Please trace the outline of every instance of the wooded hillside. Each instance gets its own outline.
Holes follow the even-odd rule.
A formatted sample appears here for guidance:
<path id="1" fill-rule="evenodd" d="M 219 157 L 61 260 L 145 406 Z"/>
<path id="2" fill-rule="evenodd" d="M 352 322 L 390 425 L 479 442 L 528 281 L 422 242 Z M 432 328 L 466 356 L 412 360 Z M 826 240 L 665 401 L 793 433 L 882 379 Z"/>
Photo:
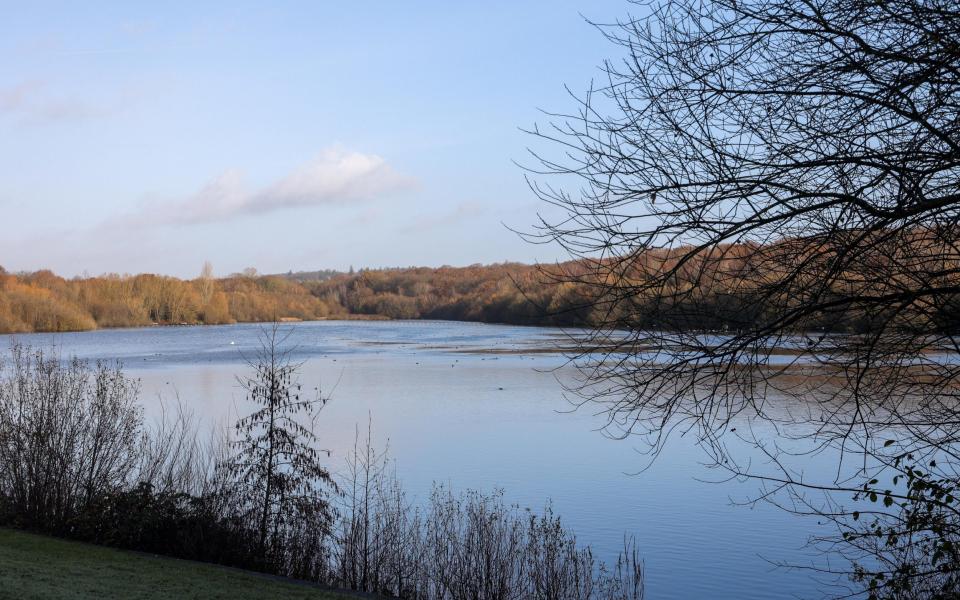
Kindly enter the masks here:
<path id="1" fill-rule="evenodd" d="M 351 274 L 339 274 L 322 280 L 312 279 L 299 280 L 296 275 L 236 275 L 224 278 L 201 277 L 191 280 L 148 274 L 66 279 L 47 271 L 12 274 L 0 270 L 0 332 L 78 331 L 98 328 L 180 324 L 219 324 L 293 319 L 312 320 L 330 318 L 445 319 L 526 324 L 540 324 L 560 322 L 547 314 L 563 307 L 571 286 L 558 286 L 545 282 L 534 266 L 516 264 L 486 266 L 369 270 Z"/>
<path id="2" fill-rule="evenodd" d="M 352 273 L 318 272 L 259 275 L 253 270 L 218 279 L 208 273 L 192 280 L 148 274 L 66 279 L 47 271 L 12 274 L 0 269 L 0 332 L 68 331 L 161 324 L 218 324 L 295 319 L 309 320 L 354 318 L 437 319 L 532 325 L 591 325 L 599 323 L 623 329 L 739 331 L 767 318 L 772 306 L 800 306 L 809 299 L 782 284 L 802 262 L 814 273 L 830 269 L 835 251 L 807 237 L 767 245 L 743 244 L 717 246 L 690 254 L 687 247 L 644 252 L 627 260 L 573 261 L 545 267 L 512 263 L 458 267 L 377 269 Z M 948 261 L 952 251 L 932 242 L 929 232 L 918 231 L 897 252 L 878 242 L 821 293 L 836 300 L 836 308 L 795 322 L 797 331 L 864 332 L 884 323 L 901 330 L 932 326 L 936 330 L 960 330 L 960 285 L 954 279 L 960 271 L 950 268 L 938 283 L 945 291 L 937 306 L 915 301 L 893 312 L 839 300 L 883 292 L 891 294 L 912 283 L 875 277 L 876 265 L 896 262 L 904 274 L 920 272 L 923 265 Z M 666 272 L 672 273 L 655 291 L 646 285 Z"/>

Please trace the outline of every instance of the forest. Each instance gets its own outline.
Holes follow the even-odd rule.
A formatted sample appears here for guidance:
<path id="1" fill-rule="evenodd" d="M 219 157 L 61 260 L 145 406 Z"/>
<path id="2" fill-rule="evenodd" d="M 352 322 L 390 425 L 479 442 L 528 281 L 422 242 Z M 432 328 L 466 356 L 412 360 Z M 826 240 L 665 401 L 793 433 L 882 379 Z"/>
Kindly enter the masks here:
<path id="1" fill-rule="evenodd" d="M 261 275 L 253 269 L 216 279 L 207 266 L 192 280 L 152 274 L 103 276 L 65 279 L 47 270 L 11 274 L 0 268 L 0 333 L 81 331 L 102 328 L 335 319 L 434 319 L 527 325 L 604 326 L 621 329 L 735 331 L 747 329 L 779 307 L 801 305 L 806 299 L 784 284 L 797 261 L 816 261 L 818 269 L 829 269 L 836 252 L 807 238 L 797 238 L 764 245 L 746 243 L 716 246 L 692 253 L 689 247 L 653 250 L 617 259 L 571 261 L 550 265 L 506 264 L 368 269 L 347 273 L 324 271 Z M 912 303 L 895 311 L 839 301 L 888 287 L 891 294 L 910 283 L 894 280 L 878 281 L 874 267 L 846 271 L 818 293 L 837 300 L 838 310 L 825 311 L 793 323 L 800 331 L 868 332 L 880 322 L 903 331 L 922 327 L 951 332 L 960 322 L 960 297 L 951 290 L 935 306 Z M 862 264 L 924 264 L 943 260 L 943 251 L 927 232 L 917 231 L 895 253 L 886 241 L 875 244 Z M 956 289 L 951 275 L 937 283 L 947 290 Z M 656 290 L 649 288 L 652 281 L 660 281 Z"/>
<path id="2" fill-rule="evenodd" d="M 206 274 L 192 280 L 150 274 L 128 275 L 111 274 L 94 277 L 66 279 L 46 270 L 15 274 L 0 270 L 0 333 L 83 331 L 99 328 L 169 325 L 219 324 L 281 320 L 307 320 L 364 318 L 415 319 L 441 319 L 528 324 L 558 323 L 567 317 L 550 316 L 551 312 L 560 313 L 570 286 L 557 286 L 543 280 L 536 267 L 517 264 L 502 264 L 485 266 L 367 270 L 329 275 L 324 279 L 297 274 L 279 275 L 238 274 L 218 279 Z"/>

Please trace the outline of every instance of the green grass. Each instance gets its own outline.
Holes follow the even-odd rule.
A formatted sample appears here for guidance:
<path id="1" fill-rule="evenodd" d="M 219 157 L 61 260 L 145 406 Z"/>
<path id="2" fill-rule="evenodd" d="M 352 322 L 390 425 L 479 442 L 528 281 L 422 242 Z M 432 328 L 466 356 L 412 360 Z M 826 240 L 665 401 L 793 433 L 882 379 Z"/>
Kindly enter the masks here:
<path id="1" fill-rule="evenodd" d="M 86 599 L 135 598 L 147 600 L 175 598 L 247 600 L 266 598 L 277 598 L 301 600 L 345 600 L 348 596 L 327 592 L 316 588 L 207 564 L 128 552 L 0 528 L 0 598 L 33 599 Z"/>

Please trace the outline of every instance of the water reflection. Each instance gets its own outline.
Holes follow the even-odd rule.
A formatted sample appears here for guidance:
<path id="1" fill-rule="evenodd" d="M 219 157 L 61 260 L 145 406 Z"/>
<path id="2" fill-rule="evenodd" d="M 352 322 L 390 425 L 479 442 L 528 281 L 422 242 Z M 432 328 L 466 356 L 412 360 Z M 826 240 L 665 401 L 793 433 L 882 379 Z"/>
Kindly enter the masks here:
<path id="1" fill-rule="evenodd" d="M 762 504 L 751 508 L 731 505 L 731 500 L 745 500 L 757 491 L 755 484 L 713 483 L 719 474 L 706 468 L 691 436 L 674 438 L 659 459 L 641 473 L 631 476 L 647 463 L 629 442 L 608 439 L 596 431 L 605 421 L 587 408 L 571 413 L 560 383 L 573 375 L 561 355 L 540 351 L 563 333 L 557 330 L 456 323 L 412 322 L 323 322 L 295 324 L 291 340 L 302 363 L 301 380 L 308 392 L 317 386 L 333 397 L 323 412 L 317 433 L 331 451 L 334 468 L 354 441 L 355 427 L 372 418 L 376 437 L 388 442 L 401 479 L 412 493 L 424 498 L 435 480 L 457 488 L 504 489 L 509 500 L 537 509 L 550 497 L 559 516 L 606 561 L 616 557 L 625 533 L 635 535 L 646 566 L 648 598 L 762 599 L 820 595 L 808 573 L 773 568 L 769 559 L 808 564 L 819 558 L 804 548 L 814 524 Z M 18 336 L 20 341 L 34 345 L 58 344 L 63 354 L 92 359 L 120 359 L 141 382 L 147 412 L 156 414 L 161 400 L 171 402 L 176 396 L 209 423 L 230 421 L 244 406 L 244 395 L 234 377 L 244 369 L 244 354 L 255 352 L 258 325 L 100 331 L 75 334 Z M 805 457 L 803 467 L 813 474 L 830 472 L 828 456 Z"/>

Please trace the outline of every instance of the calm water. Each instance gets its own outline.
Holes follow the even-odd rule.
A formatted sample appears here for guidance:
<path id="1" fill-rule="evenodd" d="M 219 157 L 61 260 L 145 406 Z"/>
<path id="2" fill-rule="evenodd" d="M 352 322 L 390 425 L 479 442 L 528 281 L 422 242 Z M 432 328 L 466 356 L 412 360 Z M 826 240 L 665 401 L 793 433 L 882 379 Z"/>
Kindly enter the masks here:
<path id="1" fill-rule="evenodd" d="M 751 508 L 733 504 L 757 491 L 754 483 L 715 483 L 719 475 L 701 465 L 702 454 L 686 440 L 676 437 L 651 468 L 636 473 L 648 463 L 629 440 L 610 440 L 597 431 L 603 421 L 588 408 L 570 412 L 560 381 L 573 375 L 560 355 L 541 351 L 559 338 L 560 330 L 445 322 L 328 322 L 290 324 L 290 341 L 303 365 L 300 377 L 305 389 L 319 387 L 333 398 L 323 412 L 318 433 L 332 453 L 331 468 L 338 468 L 359 424 L 363 428 L 371 415 L 376 441 L 387 442 L 406 489 L 424 498 L 435 480 L 458 488 L 503 489 L 507 500 L 537 509 L 551 498 L 557 515 L 604 559 L 614 559 L 625 534 L 635 536 L 646 565 L 647 598 L 767 599 L 822 596 L 822 587 L 805 572 L 774 568 L 772 562 L 810 563 L 821 559 L 804 547 L 817 524 L 762 505 Z M 234 377 L 245 370 L 244 357 L 255 354 L 260 325 L 112 330 L 70 334 L 14 336 L 33 346 L 58 345 L 64 356 L 122 361 L 128 372 L 142 380 L 143 400 L 149 414 L 177 398 L 209 422 L 226 422 L 243 409 L 244 396 Z M 815 473 L 828 467 L 813 460 L 804 467 Z"/>

